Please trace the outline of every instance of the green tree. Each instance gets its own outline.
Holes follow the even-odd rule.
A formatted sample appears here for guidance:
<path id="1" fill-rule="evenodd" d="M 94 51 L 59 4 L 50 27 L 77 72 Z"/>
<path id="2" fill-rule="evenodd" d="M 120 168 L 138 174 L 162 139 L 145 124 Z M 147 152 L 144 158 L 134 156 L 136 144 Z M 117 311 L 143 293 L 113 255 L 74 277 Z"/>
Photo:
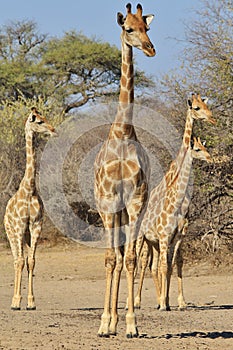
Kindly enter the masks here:
<path id="1" fill-rule="evenodd" d="M 12 99 L 17 99 L 19 95 L 19 90 L 26 97 L 32 98 L 37 95 L 36 80 L 38 72 L 39 48 L 46 39 L 46 35 L 38 33 L 36 24 L 32 21 L 24 21 L 20 22 L 13 22 L 8 25 L 2 27 L 0 31 L 0 96 L 1 100 Z"/>
<path id="2" fill-rule="evenodd" d="M 115 47 L 107 43 L 103 43 L 97 40 L 88 38 L 82 34 L 73 31 L 65 34 L 61 39 L 56 38 L 49 41 L 44 45 L 42 62 L 43 66 L 46 70 L 46 76 L 49 80 L 47 89 L 50 95 L 61 101 L 66 114 L 72 109 L 82 106 L 90 100 L 99 97 L 115 93 L 119 83 L 120 73 L 120 51 Z"/>
<path id="3" fill-rule="evenodd" d="M 25 98 L 36 99 L 40 96 L 49 104 L 57 104 L 62 112 L 67 113 L 73 109 L 82 106 L 90 100 L 94 100 L 98 98 L 116 95 L 119 89 L 121 58 L 121 52 L 117 47 L 93 38 L 87 38 L 84 34 L 73 31 L 67 32 L 60 38 L 49 38 L 44 34 L 38 33 L 37 26 L 33 21 L 24 21 L 20 22 L 13 22 L 6 26 L 3 26 L 0 31 L 0 100 L 17 100 L 21 93 Z M 138 87 L 142 86 L 147 86 L 152 83 L 150 79 L 145 76 L 143 72 L 136 71 L 136 77 L 135 82 Z"/>

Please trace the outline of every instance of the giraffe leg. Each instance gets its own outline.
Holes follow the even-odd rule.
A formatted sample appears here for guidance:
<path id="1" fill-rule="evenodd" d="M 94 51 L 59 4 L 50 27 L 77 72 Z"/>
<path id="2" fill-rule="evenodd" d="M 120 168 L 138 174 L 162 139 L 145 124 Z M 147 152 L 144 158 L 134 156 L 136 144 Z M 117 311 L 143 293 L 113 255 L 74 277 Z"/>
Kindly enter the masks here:
<path id="1" fill-rule="evenodd" d="M 117 310 L 118 302 L 118 298 L 120 279 L 121 273 L 123 266 L 123 257 L 119 246 L 115 248 L 116 256 L 116 264 L 114 272 L 112 290 L 112 303 L 111 316 L 111 320 L 109 328 L 109 333 L 112 335 L 116 335 L 116 329 L 118 321 L 118 314 Z"/>
<path id="2" fill-rule="evenodd" d="M 167 276 L 167 282 L 166 280 L 167 285 L 166 292 L 166 311 L 171 311 L 170 305 L 169 302 L 169 298 L 170 286 L 172 271 L 172 264 L 170 260 L 170 258 L 168 258 Z"/>
<path id="3" fill-rule="evenodd" d="M 183 289 L 182 272 L 183 263 L 183 259 L 181 249 L 181 247 L 180 247 L 177 252 L 177 257 L 176 262 L 177 266 L 178 282 L 178 301 L 179 309 L 182 310 L 186 308 L 187 306 L 187 305 L 184 298 Z"/>
<path id="4" fill-rule="evenodd" d="M 20 254 L 16 260 L 14 262 L 15 277 L 14 288 L 14 294 L 12 300 L 11 309 L 14 310 L 20 310 L 20 305 L 22 297 L 21 296 L 21 287 L 22 273 L 24 266 L 24 257 Z"/>
<path id="5" fill-rule="evenodd" d="M 125 264 L 127 272 L 128 297 L 128 308 L 126 316 L 126 334 L 127 338 L 137 337 L 138 333 L 136 325 L 136 317 L 134 311 L 134 273 L 136 262 L 136 257 L 135 242 L 130 242 L 127 246 L 127 250 L 125 256 Z"/>
<path id="6" fill-rule="evenodd" d="M 22 234 L 21 232 L 17 232 L 17 234 L 12 230 L 8 224 L 6 224 L 5 227 L 7 236 L 10 244 L 13 257 L 14 261 L 14 270 L 15 274 L 14 281 L 14 294 L 12 299 L 11 308 L 13 310 L 20 310 L 21 298 L 22 300 L 21 293 L 21 287 L 22 273 L 24 266 L 23 244 L 22 241 Z M 16 240 L 16 236 L 18 237 Z"/>
<path id="7" fill-rule="evenodd" d="M 31 242 L 29 242 L 28 254 L 27 261 L 28 281 L 28 297 L 27 310 L 35 310 L 36 308 L 34 295 L 33 290 L 33 273 L 35 265 L 35 254 L 37 242 L 41 232 L 41 222 L 38 222 L 31 225 L 30 226 L 30 234 L 31 232 L 30 238 Z"/>
<path id="8" fill-rule="evenodd" d="M 145 242 L 144 241 L 143 250 L 141 256 L 141 270 L 139 282 L 137 293 L 134 300 L 134 307 L 138 309 L 140 309 L 141 305 L 141 296 L 143 284 L 144 279 L 145 275 L 146 268 L 148 264 L 149 254 L 149 248 L 147 243 Z"/>
<path id="9" fill-rule="evenodd" d="M 166 307 L 167 307 L 166 303 L 167 293 L 167 286 L 168 266 L 168 256 L 167 258 L 168 253 L 168 249 L 167 242 L 163 242 L 162 245 L 160 241 L 160 248 L 159 265 L 161 280 L 161 284 L 160 303 L 160 311 L 166 311 Z"/>
<path id="10" fill-rule="evenodd" d="M 21 307 L 20 306 L 22 297 L 21 296 L 21 289 L 22 273 L 24 266 L 25 263 L 23 253 L 23 246 L 22 239 L 21 241 L 18 248 L 18 256 L 14 258 L 15 281 L 14 284 L 14 294 L 12 300 L 11 309 L 14 310 L 20 310 Z"/>
<path id="11" fill-rule="evenodd" d="M 159 255 L 158 248 L 153 247 L 153 253 L 151 269 L 151 273 L 153 281 L 155 286 L 157 299 L 157 309 L 160 309 L 160 303 L 161 287 L 159 271 L 158 265 L 159 259 Z"/>
<path id="12" fill-rule="evenodd" d="M 116 262 L 116 256 L 114 248 L 108 248 L 106 251 L 105 257 L 106 277 L 106 287 L 105 296 L 104 307 L 104 311 L 101 317 L 101 323 L 100 327 L 98 331 L 98 335 L 102 337 L 108 337 L 109 335 L 109 328 L 111 316 L 110 315 L 110 308 L 111 290 L 113 273 L 115 268 Z"/>
<path id="13" fill-rule="evenodd" d="M 183 239 L 187 232 L 188 228 L 188 222 L 187 218 L 182 218 L 179 222 L 178 228 L 180 233 L 180 238 L 178 242 L 178 246 L 175 252 L 176 254 L 173 259 L 173 264 L 175 259 L 177 267 L 178 283 L 178 305 L 180 310 L 186 309 L 187 305 L 184 298 L 183 289 L 182 270 L 183 266 L 182 247 L 182 245 Z"/>

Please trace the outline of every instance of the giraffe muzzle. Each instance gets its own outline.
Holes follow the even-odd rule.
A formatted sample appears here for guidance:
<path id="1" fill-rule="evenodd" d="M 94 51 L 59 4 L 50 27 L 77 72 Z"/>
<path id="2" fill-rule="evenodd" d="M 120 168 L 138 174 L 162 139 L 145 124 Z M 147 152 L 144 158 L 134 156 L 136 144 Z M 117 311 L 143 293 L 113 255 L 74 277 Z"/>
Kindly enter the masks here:
<path id="1" fill-rule="evenodd" d="M 145 42 L 142 47 L 143 51 L 147 56 L 151 57 L 155 56 L 156 52 L 152 43 L 150 42 Z"/>

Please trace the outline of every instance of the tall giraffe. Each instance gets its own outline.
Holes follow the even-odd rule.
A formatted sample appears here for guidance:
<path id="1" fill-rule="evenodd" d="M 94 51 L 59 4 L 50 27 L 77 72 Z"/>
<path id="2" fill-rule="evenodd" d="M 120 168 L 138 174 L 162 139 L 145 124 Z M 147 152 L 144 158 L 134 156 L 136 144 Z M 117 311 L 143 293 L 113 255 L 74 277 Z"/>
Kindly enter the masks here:
<path id="1" fill-rule="evenodd" d="M 187 229 L 187 222 L 185 218 L 189 204 L 189 183 L 192 160 L 192 151 L 190 145 L 193 123 L 194 119 L 200 119 L 215 124 L 215 120 L 212 117 L 212 113 L 208 108 L 206 104 L 207 100 L 202 100 L 199 94 L 197 95 L 192 94 L 192 99 L 188 99 L 188 109 L 184 133 L 182 143 L 176 159 L 172 162 L 167 172 L 159 184 L 151 191 L 146 211 L 140 228 L 139 237 L 143 237 L 153 249 L 154 259 L 153 258 L 152 275 L 155 283 L 159 304 L 160 310 L 169 310 L 169 293 L 170 281 L 172 270 L 172 264 L 176 259 L 176 253 L 180 253 L 179 247 L 182 240 L 182 237 Z M 178 265 L 179 291 L 178 302 L 181 307 L 184 302 L 182 289 L 181 260 L 179 255 L 177 261 Z"/>
<path id="2" fill-rule="evenodd" d="M 33 107 L 30 114 L 25 123 L 26 153 L 26 168 L 25 173 L 18 190 L 8 202 L 6 208 L 4 219 L 5 230 L 10 243 L 14 261 L 15 278 L 13 299 L 12 300 L 11 309 L 16 310 L 20 310 L 21 298 L 21 286 L 22 272 L 25 264 L 24 257 L 24 243 L 26 243 L 28 248 L 28 252 L 26 261 L 28 273 L 28 298 L 27 309 L 32 310 L 36 309 L 33 291 L 33 272 L 35 264 L 35 253 L 37 241 L 41 232 L 42 220 L 42 203 L 37 193 L 35 177 L 36 177 L 36 165 L 34 141 L 34 133 L 46 133 L 51 135 L 55 135 L 55 130 L 39 112 Z"/>
<path id="3" fill-rule="evenodd" d="M 149 265 L 153 278 L 157 292 L 158 308 L 160 308 L 160 289 L 157 283 L 158 279 L 158 258 L 159 260 L 158 248 L 153 250 L 153 245 L 148 241 L 144 240 L 142 247 L 142 241 L 143 237 L 141 235 L 137 242 L 137 251 L 138 259 L 141 258 L 141 269 L 137 292 L 135 298 L 134 306 L 137 308 L 141 308 L 141 296 L 146 267 L 148 266 L 148 262 L 150 261 Z M 176 242 L 173 253 L 171 268 L 173 268 L 175 261 L 177 266 L 178 284 L 178 301 L 179 309 L 181 310 L 186 307 L 186 305 L 183 293 L 182 273 L 183 261 L 181 247 L 183 239 L 186 234 L 188 227 L 188 221 L 186 217 L 190 200 L 187 194 L 182 205 L 181 219 L 179 219 L 178 229 L 176 235 Z M 192 159 L 197 159 L 205 161 L 209 163 L 212 162 L 211 156 L 201 142 L 200 138 L 196 139 L 194 136 L 194 142 L 191 149 L 191 155 Z"/>
<path id="4" fill-rule="evenodd" d="M 116 333 L 118 318 L 117 306 L 120 277 L 124 261 L 127 272 L 128 296 L 128 309 L 126 317 L 126 335 L 130 338 L 138 336 L 134 311 L 134 272 L 136 260 L 135 242 L 137 235 L 137 225 L 138 219 L 144 207 L 147 197 L 146 158 L 142 148 L 137 139 L 135 130 L 132 123 L 133 113 L 134 89 L 133 60 L 133 52 L 131 48 L 135 47 L 143 51 L 147 56 L 151 57 L 155 55 L 155 50 L 147 34 L 153 15 L 142 15 L 142 6 L 138 3 L 136 15 L 131 13 L 131 5 L 127 4 L 127 14 L 125 18 L 121 13 L 117 13 L 117 21 L 121 28 L 122 57 L 120 90 L 118 110 L 107 139 L 96 158 L 95 165 L 95 195 L 97 207 L 103 222 L 107 239 L 107 247 L 105 256 L 106 276 L 106 288 L 104 310 L 101 320 L 101 324 L 98 332 L 99 336 L 108 336 Z M 120 234 L 124 226 L 126 241 L 124 253 L 120 242 Z"/>

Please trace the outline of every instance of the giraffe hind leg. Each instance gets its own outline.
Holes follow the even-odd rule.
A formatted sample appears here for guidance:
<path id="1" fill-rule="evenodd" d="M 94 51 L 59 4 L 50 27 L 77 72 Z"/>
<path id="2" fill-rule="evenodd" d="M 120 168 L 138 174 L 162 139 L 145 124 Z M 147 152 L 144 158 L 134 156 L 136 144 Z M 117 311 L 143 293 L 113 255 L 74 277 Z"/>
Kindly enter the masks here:
<path id="1" fill-rule="evenodd" d="M 142 249 L 143 249 L 142 253 L 140 257 L 141 261 L 141 269 L 140 276 L 137 293 L 134 300 L 134 307 L 138 309 L 142 308 L 141 307 L 141 298 L 143 283 L 145 275 L 146 268 L 148 264 L 149 253 L 149 249 L 148 245 L 146 241 L 144 241 L 144 245 Z"/>

